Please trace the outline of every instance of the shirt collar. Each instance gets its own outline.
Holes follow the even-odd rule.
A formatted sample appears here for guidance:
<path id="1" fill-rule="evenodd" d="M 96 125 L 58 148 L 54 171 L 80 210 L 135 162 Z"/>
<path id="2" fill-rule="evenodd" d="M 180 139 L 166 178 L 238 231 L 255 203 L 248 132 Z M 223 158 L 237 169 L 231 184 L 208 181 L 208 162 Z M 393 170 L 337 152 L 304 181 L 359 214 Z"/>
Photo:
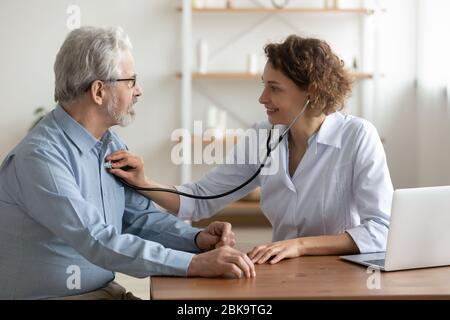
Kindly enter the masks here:
<path id="1" fill-rule="evenodd" d="M 344 122 L 344 116 L 339 112 L 334 112 L 334 113 L 327 115 L 319 130 L 317 134 L 317 143 L 333 146 L 340 149 L 342 140 L 342 126 Z"/>
<path id="2" fill-rule="evenodd" d="M 111 139 L 111 134 L 109 128 L 106 132 L 102 137 L 100 141 L 98 140 L 81 125 L 76 121 L 64 110 L 59 103 L 54 110 L 53 113 L 55 119 L 58 124 L 76 147 L 83 153 L 90 151 L 97 143 L 109 143 Z"/>
<path id="3" fill-rule="evenodd" d="M 318 143 L 336 147 L 337 148 L 341 148 L 342 132 L 341 128 L 344 122 L 344 116 L 339 112 L 334 112 L 334 113 L 327 115 L 318 132 L 309 137 L 308 141 L 308 145 L 311 145 L 311 143 Z M 279 130 L 279 135 L 281 135 L 287 127 L 287 125 L 275 125 L 274 128 Z"/>

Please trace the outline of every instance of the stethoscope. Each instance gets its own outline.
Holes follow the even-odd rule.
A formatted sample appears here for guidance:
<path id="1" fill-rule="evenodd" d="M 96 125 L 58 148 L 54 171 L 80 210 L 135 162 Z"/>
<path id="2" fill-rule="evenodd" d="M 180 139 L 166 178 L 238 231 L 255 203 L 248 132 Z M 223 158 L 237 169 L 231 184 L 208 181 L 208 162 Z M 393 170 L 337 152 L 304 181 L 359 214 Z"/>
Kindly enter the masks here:
<path id="1" fill-rule="evenodd" d="M 274 128 L 274 124 L 270 129 L 266 143 L 267 152 L 264 159 L 254 174 L 244 182 L 240 185 L 226 192 L 217 195 L 201 196 L 187 193 L 176 190 L 163 188 L 149 188 L 136 186 L 127 182 L 123 178 L 117 177 L 123 184 L 132 189 L 139 191 L 150 191 L 165 192 L 172 193 L 191 198 L 205 200 L 221 198 L 233 193 L 241 189 L 247 185 L 257 177 L 265 166 L 268 158 L 270 157 L 272 151 L 277 148 L 283 139 L 288 133 L 291 128 L 296 122 L 300 116 L 302 116 L 310 102 L 308 98 L 300 113 L 293 119 L 289 125 L 283 132 L 279 137 L 274 147 L 272 149 L 271 142 L 272 132 Z M 107 168 L 111 168 L 111 162 L 106 162 L 104 166 Z"/>

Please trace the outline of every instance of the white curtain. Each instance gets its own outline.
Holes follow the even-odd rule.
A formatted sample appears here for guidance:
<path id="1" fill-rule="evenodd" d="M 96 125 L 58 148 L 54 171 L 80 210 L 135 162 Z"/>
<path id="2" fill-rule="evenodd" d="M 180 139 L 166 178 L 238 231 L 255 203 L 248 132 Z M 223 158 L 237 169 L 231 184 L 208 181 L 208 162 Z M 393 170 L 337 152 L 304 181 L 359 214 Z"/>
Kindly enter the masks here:
<path id="1" fill-rule="evenodd" d="M 450 106 L 449 102 L 450 74 L 450 0 L 417 0 L 417 113 L 418 117 L 417 129 L 419 182 L 420 186 L 444 185 L 450 185 Z"/>

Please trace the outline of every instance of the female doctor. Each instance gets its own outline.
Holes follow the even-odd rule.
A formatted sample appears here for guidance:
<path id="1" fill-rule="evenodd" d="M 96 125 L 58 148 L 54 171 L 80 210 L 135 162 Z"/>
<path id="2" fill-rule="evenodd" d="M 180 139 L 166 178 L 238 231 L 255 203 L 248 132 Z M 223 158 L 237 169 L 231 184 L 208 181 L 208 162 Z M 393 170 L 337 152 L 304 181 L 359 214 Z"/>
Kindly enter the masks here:
<path id="1" fill-rule="evenodd" d="M 207 200 L 195 200 L 170 193 L 156 192 L 142 192 L 166 209 L 181 218 L 197 221 L 211 216 L 228 204 L 242 198 L 257 187 L 261 187 L 260 206 L 273 228 L 273 242 L 255 247 L 248 255 L 254 263 L 276 263 L 283 259 L 309 255 L 333 255 L 365 253 L 385 250 L 393 189 L 382 144 L 374 126 L 366 120 L 339 112 L 351 91 L 351 80 L 341 61 L 324 41 L 291 35 L 284 42 L 268 44 L 264 49 L 268 60 L 262 76 L 264 88 L 258 101 L 266 108 L 268 120 L 254 125 L 258 129 L 269 129 L 273 125 L 284 130 L 297 117 L 286 137 L 279 145 L 276 156 L 279 161 L 278 171 L 273 174 L 260 175 L 242 189 L 222 198 Z M 259 167 L 255 164 L 223 164 L 217 166 L 198 181 L 177 186 L 177 190 L 197 195 L 219 194 L 232 189 L 248 179 Z M 117 151 L 105 159 L 114 162 L 110 172 L 137 186 L 175 188 L 157 183 L 145 177 L 143 159 L 125 151 Z M 118 169 L 126 165 L 132 168 L 127 171 Z"/>

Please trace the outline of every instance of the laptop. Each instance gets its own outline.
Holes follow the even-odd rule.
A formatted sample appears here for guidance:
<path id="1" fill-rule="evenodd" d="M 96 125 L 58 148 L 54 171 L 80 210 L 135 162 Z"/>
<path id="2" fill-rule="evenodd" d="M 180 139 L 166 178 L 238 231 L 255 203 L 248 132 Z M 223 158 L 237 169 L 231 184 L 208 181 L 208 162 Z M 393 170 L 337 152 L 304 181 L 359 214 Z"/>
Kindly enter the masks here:
<path id="1" fill-rule="evenodd" d="M 342 256 L 339 258 L 349 261 L 385 271 L 392 271 L 450 265 L 450 185 L 449 186 L 435 187 L 404 189 L 395 190 L 393 197 L 389 232 L 387 242 L 386 252 L 382 252 Z"/>

